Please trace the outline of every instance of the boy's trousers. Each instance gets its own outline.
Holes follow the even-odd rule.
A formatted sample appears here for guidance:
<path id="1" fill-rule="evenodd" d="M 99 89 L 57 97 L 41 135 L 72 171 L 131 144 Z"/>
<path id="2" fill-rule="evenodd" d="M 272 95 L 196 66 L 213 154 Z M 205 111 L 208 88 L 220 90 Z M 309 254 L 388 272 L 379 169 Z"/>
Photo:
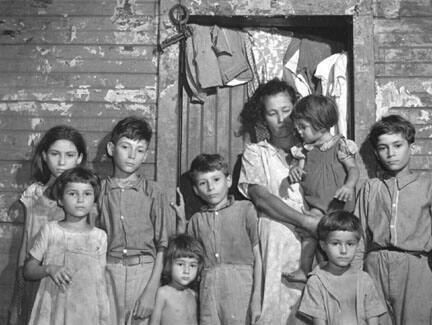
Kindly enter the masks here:
<path id="1" fill-rule="evenodd" d="M 374 280 L 379 293 L 383 294 L 389 313 L 393 320 L 393 324 L 400 325 L 428 325 L 432 324 L 432 272 L 428 264 L 428 260 L 426 254 L 415 254 L 404 252 L 384 250 L 370 252 L 367 256 L 365 266 L 366 270 Z M 380 319 L 380 324 L 385 324 L 391 320 L 386 321 Z"/>
<path id="2" fill-rule="evenodd" d="M 108 289 L 108 294 L 110 302 L 111 314 L 111 323 L 114 325 L 144 325 L 148 324 L 149 318 L 143 319 L 134 319 L 132 315 L 133 309 L 136 302 L 145 288 L 149 280 L 152 273 L 154 263 L 152 262 L 130 266 L 126 266 L 121 263 L 107 263 L 106 268 L 106 277 Z"/>
<path id="3" fill-rule="evenodd" d="M 200 286 L 200 325 L 239 325 L 250 324 L 250 310 L 249 308 L 253 286 L 253 266 L 246 265 L 222 264 L 212 268 L 203 270 Z"/>

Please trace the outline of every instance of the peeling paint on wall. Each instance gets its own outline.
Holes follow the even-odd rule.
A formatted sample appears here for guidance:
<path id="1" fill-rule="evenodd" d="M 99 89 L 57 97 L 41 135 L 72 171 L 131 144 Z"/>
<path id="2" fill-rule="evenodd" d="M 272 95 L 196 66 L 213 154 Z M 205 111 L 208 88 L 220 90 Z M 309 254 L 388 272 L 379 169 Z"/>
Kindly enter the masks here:
<path id="1" fill-rule="evenodd" d="M 423 82 L 422 84 L 426 92 L 432 95 L 432 81 L 425 81 L 427 82 Z"/>
<path id="2" fill-rule="evenodd" d="M 390 108 L 395 107 L 418 107 L 423 105 L 419 97 L 412 94 L 408 91 L 402 85 L 398 90 L 394 82 L 390 82 L 381 86 L 376 82 L 376 120 L 378 120 L 383 116 L 385 116 Z"/>
<path id="3" fill-rule="evenodd" d="M 43 123 L 43 119 L 39 118 L 32 118 L 31 121 L 31 129 L 33 130 L 39 125 Z"/>
<path id="4" fill-rule="evenodd" d="M 156 100 L 156 89 L 153 87 L 148 87 L 144 89 L 132 90 L 118 89 L 112 90 L 108 90 L 106 95 L 104 99 L 109 102 L 114 102 L 112 103 L 121 102 L 134 102 L 143 103 Z"/>

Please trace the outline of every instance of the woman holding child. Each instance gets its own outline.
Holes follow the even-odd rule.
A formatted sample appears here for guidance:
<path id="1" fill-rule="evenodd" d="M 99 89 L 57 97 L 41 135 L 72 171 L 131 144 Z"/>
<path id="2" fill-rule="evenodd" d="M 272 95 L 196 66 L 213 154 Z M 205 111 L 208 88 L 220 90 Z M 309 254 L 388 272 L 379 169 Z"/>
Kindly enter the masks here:
<path id="1" fill-rule="evenodd" d="M 287 178 L 289 171 L 289 164 L 291 159 L 289 153 L 290 148 L 298 142 L 294 128 L 290 122 L 289 117 L 292 111 L 296 97 L 294 89 L 282 81 L 274 79 L 259 87 L 240 115 L 245 133 L 253 134 L 256 129 L 263 126 L 271 133 L 269 138 L 247 146 L 243 154 L 239 186 L 239 191 L 254 202 L 259 214 L 259 233 L 261 244 L 264 274 L 264 288 L 261 318 L 257 324 L 294 324 L 302 322 L 295 315 L 301 295 L 302 285 L 297 283 L 289 283 L 281 279 L 282 272 L 292 272 L 298 269 L 301 249 L 300 240 L 294 229 L 296 226 L 306 229 L 314 229 L 318 220 L 311 215 L 302 213 L 303 203 L 302 195 L 298 184 L 289 184 Z"/>

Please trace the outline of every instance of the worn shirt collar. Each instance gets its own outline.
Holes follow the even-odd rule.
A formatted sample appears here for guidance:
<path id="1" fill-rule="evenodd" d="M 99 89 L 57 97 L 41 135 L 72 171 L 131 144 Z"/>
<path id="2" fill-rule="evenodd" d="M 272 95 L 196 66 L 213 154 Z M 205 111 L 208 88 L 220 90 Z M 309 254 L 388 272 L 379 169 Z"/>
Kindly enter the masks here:
<path id="1" fill-rule="evenodd" d="M 141 174 L 136 180 L 131 182 L 126 185 L 120 186 L 116 178 L 108 177 L 107 180 L 107 189 L 111 189 L 109 190 L 115 189 L 119 189 L 123 188 L 132 189 L 136 191 L 137 191 L 142 187 L 141 185 L 144 180 L 144 178 Z"/>
<path id="2" fill-rule="evenodd" d="M 342 136 L 340 135 L 335 135 L 326 142 L 316 147 L 321 151 L 327 151 L 331 148 L 340 140 Z M 303 148 L 308 151 L 312 151 L 315 146 L 310 144 L 303 144 Z"/>
<path id="3" fill-rule="evenodd" d="M 229 195 L 228 198 L 227 202 L 222 206 L 216 209 L 212 208 L 207 205 L 202 206 L 200 209 L 201 212 L 208 212 L 219 211 L 229 207 L 233 204 L 235 200 L 233 195 Z"/>
<path id="4" fill-rule="evenodd" d="M 417 180 L 419 176 L 419 174 L 410 172 L 410 173 L 403 175 L 393 176 L 387 173 L 386 172 L 383 176 L 383 181 L 388 185 L 395 180 L 398 188 L 398 190 L 400 190 L 409 184 Z"/>

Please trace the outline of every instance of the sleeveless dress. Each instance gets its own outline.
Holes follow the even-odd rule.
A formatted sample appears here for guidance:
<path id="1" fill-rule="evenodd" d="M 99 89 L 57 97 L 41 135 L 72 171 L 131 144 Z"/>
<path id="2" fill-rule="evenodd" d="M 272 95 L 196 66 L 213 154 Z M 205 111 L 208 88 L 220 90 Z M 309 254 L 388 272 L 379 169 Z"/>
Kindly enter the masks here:
<path id="1" fill-rule="evenodd" d="M 42 278 L 30 318 L 29 325 L 38 324 L 55 325 L 59 324 L 68 325 L 83 325 L 87 324 L 98 325 L 109 324 L 109 303 L 105 278 L 107 235 L 103 230 L 95 227 L 87 232 L 77 232 L 61 227 L 56 220 L 44 226 L 29 253 L 44 265 L 52 264 L 65 266 L 71 274 L 72 280 L 67 289 L 62 291 L 49 276 Z"/>
<path id="2" fill-rule="evenodd" d="M 23 193 L 20 198 L 20 202 L 24 205 L 26 211 L 22 242 L 18 260 L 18 269 L 12 304 L 10 308 L 10 315 L 9 325 L 25 325 L 28 323 L 34 300 L 39 287 L 40 281 L 27 281 L 23 279 L 22 269 L 25 260 L 33 244 L 36 237 L 44 225 L 53 220 L 62 220 L 64 217 L 64 211 L 58 206 L 56 201 L 50 199 L 44 194 L 46 187 L 44 184 L 37 182 L 30 185 Z"/>
<path id="3" fill-rule="evenodd" d="M 304 145 L 297 146 L 291 149 L 294 158 L 301 159 L 306 159 L 304 170 L 306 173 L 300 184 L 304 194 L 304 200 L 310 208 L 318 209 L 325 213 L 331 210 L 346 208 L 347 204 L 354 208 L 354 202 L 344 203 L 334 199 L 335 192 L 345 183 L 347 174 L 342 163 L 344 159 L 353 158 L 358 151 L 356 144 L 340 135 L 335 135 L 330 140 L 319 147 Z"/>
<path id="4" fill-rule="evenodd" d="M 282 279 L 282 271 L 292 272 L 298 269 L 301 249 L 300 238 L 296 235 L 295 230 L 269 218 L 263 212 L 259 212 L 259 233 L 263 264 L 263 293 L 261 317 L 256 324 L 265 325 L 289 325 L 302 323 L 295 315 L 297 310 L 302 291 L 303 285 L 296 283 L 289 283 Z M 288 184 L 287 177 L 290 170 L 285 158 L 287 154 L 264 140 L 258 143 L 249 145 L 245 148 L 242 159 L 242 164 L 239 182 L 239 189 L 242 194 L 249 198 L 248 191 L 248 186 L 253 184 L 264 186 L 274 195 L 280 198 L 289 206 L 300 212 L 303 205 L 303 200 L 299 184 Z"/>

